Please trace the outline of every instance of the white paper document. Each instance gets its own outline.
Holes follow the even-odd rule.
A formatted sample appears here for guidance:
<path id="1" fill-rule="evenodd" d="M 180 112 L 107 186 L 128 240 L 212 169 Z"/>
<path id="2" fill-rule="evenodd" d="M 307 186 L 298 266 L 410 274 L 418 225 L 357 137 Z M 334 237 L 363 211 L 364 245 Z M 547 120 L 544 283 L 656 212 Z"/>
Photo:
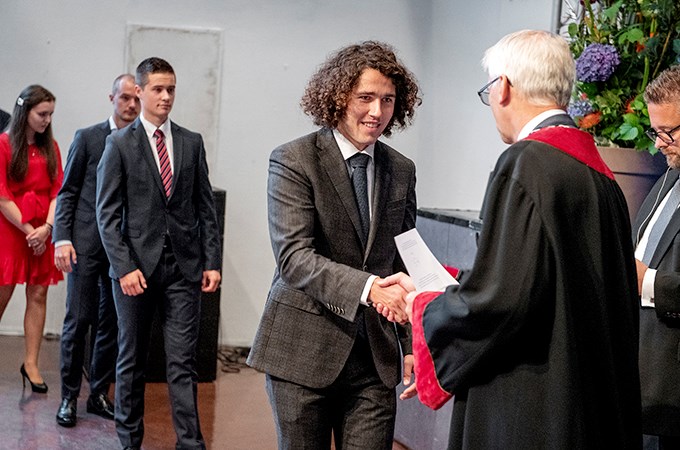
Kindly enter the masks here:
<path id="1" fill-rule="evenodd" d="M 435 257 L 427 246 L 418 232 L 416 228 L 410 230 L 399 235 L 394 238 L 400 255 L 415 285 L 417 291 L 443 291 L 448 285 L 457 285 L 458 283 Z"/>

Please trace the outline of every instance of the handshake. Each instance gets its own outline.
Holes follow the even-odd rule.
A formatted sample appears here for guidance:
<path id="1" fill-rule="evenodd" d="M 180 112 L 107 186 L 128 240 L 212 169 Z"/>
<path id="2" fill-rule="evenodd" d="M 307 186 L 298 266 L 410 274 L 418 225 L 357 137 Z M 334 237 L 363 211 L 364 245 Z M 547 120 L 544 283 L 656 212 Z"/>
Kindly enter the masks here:
<path id="1" fill-rule="evenodd" d="M 411 278 L 403 272 L 400 272 L 384 278 L 376 278 L 370 289 L 368 299 L 379 314 L 381 314 L 390 321 L 404 325 L 411 320 L 413 300 L 417 294 L 415 290 L 415 286 Z"/>

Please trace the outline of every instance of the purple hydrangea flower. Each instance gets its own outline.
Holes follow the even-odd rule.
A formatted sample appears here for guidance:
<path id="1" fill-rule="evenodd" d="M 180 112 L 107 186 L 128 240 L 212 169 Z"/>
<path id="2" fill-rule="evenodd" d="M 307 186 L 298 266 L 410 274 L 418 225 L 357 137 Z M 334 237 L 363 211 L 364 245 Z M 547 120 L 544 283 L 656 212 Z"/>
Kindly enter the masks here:
<path id="1" fill-rule="evenodd" d="M 571 101 L 567 108 L 567 112 L 571 117 L 575 119 L 584 117 L 594 111 L 593 107 L 589 100 L 582 98 Z"/>
<path id="2" fill-rule="evenodd" d="M 616 69 L 620 62 L 619 54 L 614 46 L 595 43 L 588 45 L 583 51 L 581 55 L 576 62 L 576 73 L 578 81 L 586 82 L 605 81 L 609 79 Z"/>

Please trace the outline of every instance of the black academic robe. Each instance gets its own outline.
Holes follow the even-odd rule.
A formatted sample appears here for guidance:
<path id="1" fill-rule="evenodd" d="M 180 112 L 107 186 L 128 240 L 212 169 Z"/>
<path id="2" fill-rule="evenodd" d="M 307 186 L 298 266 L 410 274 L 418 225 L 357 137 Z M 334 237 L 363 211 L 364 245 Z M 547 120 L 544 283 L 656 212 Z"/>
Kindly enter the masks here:
<path id="1" fill-rule="evenodd" d="M 638 304 L 635 265 L 626 204 L 622 193 L 588 135 L 574 128 L 552 127 L 542 129 L 508 148 L 498 161 L 487 189 L 483 210 L 484 223 L 474 266 L 458 286 L 450 286 L 445 293 L 421 293 L 414 303 L 413 338 L 417 385 L 421 402 L 437 409 L 455 394 L 449 448 L 478 449 L 627 449 L 640 447 L 640 390 L 638 368 Z"/>

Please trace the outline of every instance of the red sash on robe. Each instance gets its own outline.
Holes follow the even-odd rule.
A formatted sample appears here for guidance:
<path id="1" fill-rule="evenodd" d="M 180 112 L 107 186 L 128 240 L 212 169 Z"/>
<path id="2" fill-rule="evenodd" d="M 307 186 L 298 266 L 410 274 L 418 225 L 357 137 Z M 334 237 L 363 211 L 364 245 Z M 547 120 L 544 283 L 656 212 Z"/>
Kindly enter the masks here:
<path id="1" fill-rule="evenodd" d="M 614 175 L 602 159 L 590 134 L 575 128 L 560 126 L 553 126 L 540 129 L 531 133 L 526 139 L 542 142 L 552 146 L 566 153 L 595 170 L 614 180 Z"/>

